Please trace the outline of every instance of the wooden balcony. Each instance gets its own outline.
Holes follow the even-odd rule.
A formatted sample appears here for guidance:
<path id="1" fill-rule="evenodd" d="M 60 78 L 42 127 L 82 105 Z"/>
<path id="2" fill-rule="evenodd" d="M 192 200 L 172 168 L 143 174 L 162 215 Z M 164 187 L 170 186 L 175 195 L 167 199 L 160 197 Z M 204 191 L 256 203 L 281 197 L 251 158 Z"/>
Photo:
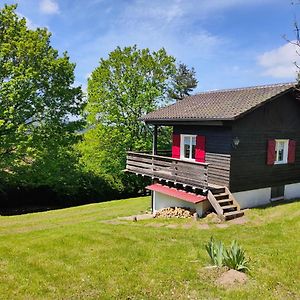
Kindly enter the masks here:
<path id="1" fill-rule="evenodd" d="M 190 186 L 195 188 L 206 189 L 208 188 L 208 163 L 202 163 L 182 160 L 169 157 L 165 156 L 155 155 L 143 153 L 133 152 L 127 152 L 127 158 L 126 171 L 129 172 L 158 179 L 159 180 L 164 180 L 179 184 Z"/>
<path id="2" fill-rule="evenodd" d="M 215 153 L 206 153 L 206 163 L 202 163 L 183 160 L 172 158 L 170 156 L 172 152 L 167 150 L 165 151 L 158 151 L 158 155 L 154 155 L 144 152 L 127 152 L 127 160 L 126 171 L 132 173 L 150 177 L 154 179 L 170 181 L 176 184 L 181 184 L 185 186 L 189 186 L 194 188 L 207 189 L 213 188 L 217 186 L 224 186 L 229 187 L 230 169 L 230 155 Z"/>
<path id="3" fill-rule="evenodd" d="M 230 155 L 217 153 L 206 153 L 206 159 L 207 163 L 202 163 L 185 160 L 176 159 L 171 157 L 137 152 L 127 152 L 127 163 L 125 171 L 136 174 L 149 177 L 161 181 L 171 182 L 176 185 L 179 184 L 189 188 L 202 190 L 201 194 L 207 195 L 207 198 L 218 215 L 222 220 L 226 220 L 243 216 L 244 212 L 240 210 L 240 206 L 228 188 L 230 175 Z M 170 151 L 163 151 L 164 155 L 168 155 Z M 158 154 L 162 153 L 158 150 Z"/>

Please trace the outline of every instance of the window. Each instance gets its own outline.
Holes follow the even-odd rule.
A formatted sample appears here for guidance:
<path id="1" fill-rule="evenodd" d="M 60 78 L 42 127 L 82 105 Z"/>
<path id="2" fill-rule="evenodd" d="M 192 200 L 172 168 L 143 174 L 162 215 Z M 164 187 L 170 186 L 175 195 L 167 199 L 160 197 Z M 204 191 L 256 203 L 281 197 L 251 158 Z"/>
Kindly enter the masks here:
<path id="1" fill-rule="evenodd" d="M 296 162 L 296 141 L 291 139 L 269 139 L 267 145 L 268 145 L 267 150 L 267 163 L 268 165 L 281 164 L 292 164 Z"/>
<path id="2" fill-rule="evenodd" d="M 284 186 L 279 186 L 271 187 L 271 199 L 272 201 L 284 199 L 285 186 L 283 185 Z"/>
<path id="3" fill-rule="evenodd" d="M 181 145 L 180 150 L 181 148 L 180 158 L 182 159 L 186 159 L 195 160 L 196 139 L 196 135 L 181 135 Z"/>
<path id="4" fill-rule="evenodd" d="M 289 140 L 275 140 L 276 143 L 275 148 L 275 164 L 286 164 L 288 161 L 288 148 Z"/>

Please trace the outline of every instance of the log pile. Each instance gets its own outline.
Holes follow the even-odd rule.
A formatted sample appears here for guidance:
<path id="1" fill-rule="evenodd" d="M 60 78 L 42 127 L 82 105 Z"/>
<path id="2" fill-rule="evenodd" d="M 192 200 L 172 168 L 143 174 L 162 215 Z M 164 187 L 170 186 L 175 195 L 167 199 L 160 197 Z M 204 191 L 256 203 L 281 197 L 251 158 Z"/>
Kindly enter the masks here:
<path id="1" fill-rule="evenodd" d="M 167 207 L 169 208 L 164 208 L 159 210 L 156 212 L 154 217 L 157 218 L 190 218 L 195 217 L 196 211 L 195 209 L 186 208 L 176 207 Z"/>

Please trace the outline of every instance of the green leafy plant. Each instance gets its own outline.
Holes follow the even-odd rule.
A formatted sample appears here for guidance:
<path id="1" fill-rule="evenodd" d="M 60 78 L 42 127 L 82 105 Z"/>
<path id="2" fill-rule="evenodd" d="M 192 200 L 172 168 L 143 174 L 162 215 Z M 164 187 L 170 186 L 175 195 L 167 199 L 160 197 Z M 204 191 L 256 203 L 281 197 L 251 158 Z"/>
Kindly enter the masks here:
<path id="1" fill-rule="evenodd" d="M 230 248 L 224 253 L 224 265 L 231 269 L 244 272 L 249 270 L 249 260 L 245 257 L 245 252 L 242 248 L 237 242 L 235 239 L 231 244 Z"/>
<path id="2" fill-rule="evenodd" d="M 213 264 L 214 265 L 219 267 L 223 266 L 224 256 L 225 251 L 224 247 L 223 242 L 219 241 L 215 241 L 213 237 L 212 236 L 210 240 L 208 243 L 205 247 L 210 257 Z"/>
<path id="3" fill-rule="evenodd" d="M 243 272 L 249 271 L 249 261 L 245 255 L 245 251 L 239 245 L 236 240 L 233 241 L 229 249 L 225 249 L 224 245 L 222 241 L 216 241 L 212 236 L 210 240 L 205 246 L 206 250 L 210 257 L 213 265 L 219 267 L 225 266 L 232 269 Z"/>

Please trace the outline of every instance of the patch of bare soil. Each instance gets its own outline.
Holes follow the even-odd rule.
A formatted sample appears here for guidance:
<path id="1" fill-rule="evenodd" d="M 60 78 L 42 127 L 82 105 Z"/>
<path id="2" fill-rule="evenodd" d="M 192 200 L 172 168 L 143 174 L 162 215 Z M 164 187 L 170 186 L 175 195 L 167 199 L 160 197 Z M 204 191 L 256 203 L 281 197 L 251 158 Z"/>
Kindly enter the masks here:
<path id="1" fill-rule="evenodd" d="M 211 282 L 215 282 L 216 280 L 216 278 L 219 278 L 224 272 L 228 271 L 228 267 L 224 267 L 210 266 L 212 265 L 201 268 L 199 271 L 199 273 L 201 280 L 203 279 L 207 280 Z"/>
<path id="2" fill-rule="evenodd" d="M 216 281 L 216 284 L 221 285 L 226 288 L 229 288 L 237 284 L 242 285 L 246 283 L 248 279 L 247 275 L 244 273 L 231 269 L 222 274 Z"/>
<path id="3" fill-rule="evenodd" d="M 161 227 L 165 226 L 165 224 L 163 223 L 148 223 L 150 224 L 146 224 L 146 226 L 153 227 L 158 227 L 156 228 Z"/>
<path id="4" fill-rule="evenodd" d="M 197 227 L 199 229 L 209 229 L 210 228 L 208 224 L 198 224 Z"/>
<path id="5" fill-rule="evenodd" d="M 246 216 L 242 216 L 242 217 L 237 218 L 227 221 L 228 223 L 233 224 L 242 225 L 248 222 L 249 221 L 247 217 Z"/>
<path id="6" fill-rule="evenodd" d="M 216 224 L 216 227 L 219 228 L 227 228 L 230 226 L 227 224 L 223 223 L 221 224 Z"/>
<path id="7" fill-rule="evenodd" d="M 176 224 L 170 224 L 165 227 L 167 228 L 172 228 L 173 229 L 178 228 L 178 225 Z"/>
<path id="8" fill-rule="evenodd" d="M 119 220 L 131 221 L 135 221 L 146 220 L 154 218 L 154 215 L 149 213 L 145 213 L 147 214 L 136 215 L 123 217 L 118 217 Z"/>
<path id="9" fill-rule="evenodd" d="M 111 219 L 113 220 L 102 220 L 99 222 L 103 223 L 110 224 L 114 225 L 127 224 L 126 222 L 122 222 L 122 221 L 115 219 Z"/>

